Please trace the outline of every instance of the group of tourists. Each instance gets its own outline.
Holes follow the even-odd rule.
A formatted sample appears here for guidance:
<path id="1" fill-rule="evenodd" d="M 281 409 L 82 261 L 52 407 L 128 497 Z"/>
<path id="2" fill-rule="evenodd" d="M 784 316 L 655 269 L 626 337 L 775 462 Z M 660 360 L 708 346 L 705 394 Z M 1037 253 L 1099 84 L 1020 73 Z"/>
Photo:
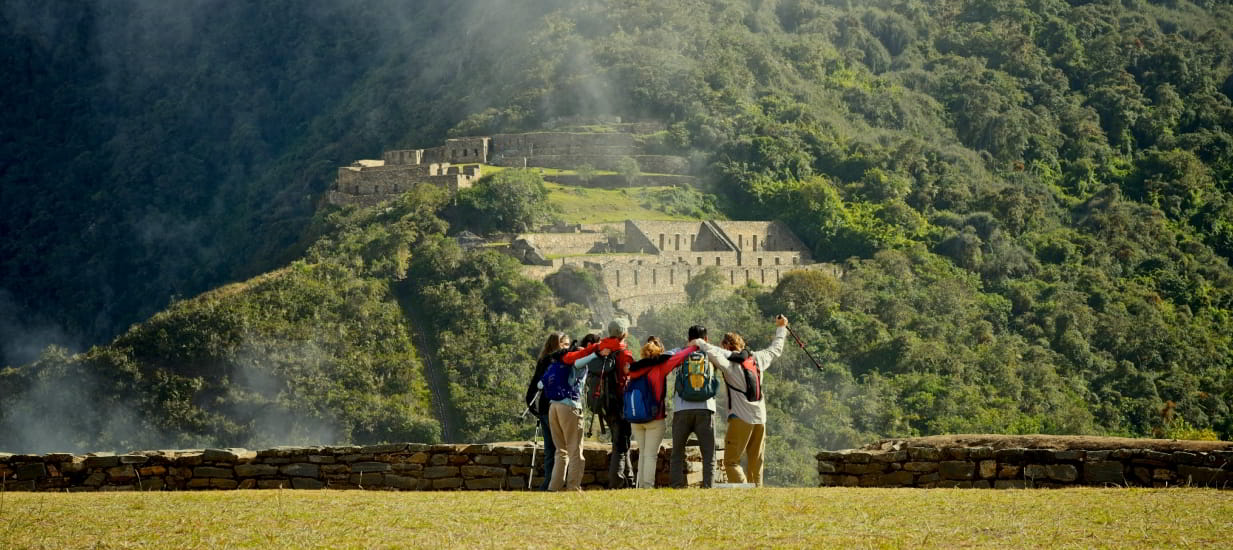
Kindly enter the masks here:
<path id="1" fill-rule="evenodd" d="M 608 475 L 609 488 L 654 488 L 659 447 L 668 432 L 668 377 L 674 373 L 671 421 L 671 486 L 686 487 L 685 447 L 691 435 L 696 437 L 703 458 L 703 487 L 712 488 L 715 445 L 714 417 L 721 376 L 726 389 L 728 411 L 723 464 L 729 483 L 762 483 L 766 411 L 762 391 L 762 374 L 782 352 L 787 332 L 787 319 L 779 314 L 771 344 L 761 351 L 750 351 L 739 333 L 727 332 L 718 346 L 710 343 L 705 326 L 690 326 L 683 346 L 669 350 L 657 336 L 646 338 L 636 360 L 627 343 L 628 326 L 622 319 L 608 323 L 606 338 L 590 333 L 576 343 L 562 332 L 548 335 L 526 393 L 527 409 L 537 415 L 544 434 L 545 456 L 541 491 L 580 490 L 583 474 L 584 417 L 591 417 L 584 434 L 590 436 L 596 419 L 611 436 Z M 636 480 L 629 455 L 631 439 L 637 442 L 639 453 Z M 742 455 L 746 460 L 746 469 L 741 468 Z"/>

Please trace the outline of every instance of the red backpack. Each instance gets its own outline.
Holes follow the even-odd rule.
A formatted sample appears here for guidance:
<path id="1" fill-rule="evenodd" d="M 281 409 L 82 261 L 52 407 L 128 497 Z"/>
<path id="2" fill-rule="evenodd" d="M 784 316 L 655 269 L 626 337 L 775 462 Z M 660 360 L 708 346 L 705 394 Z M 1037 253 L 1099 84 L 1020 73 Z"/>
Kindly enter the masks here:
<path id="1" fill-rule="evenodd" d="M 761 374 L 755 360 L 751 354 L 740 363 L 745 382 L 746 388 L 742 393 L 750 403 L 760 401 L 763 397 L 761 386 Z M 731 388 L 729 385 L 729 401 L 731 401 Z"/>

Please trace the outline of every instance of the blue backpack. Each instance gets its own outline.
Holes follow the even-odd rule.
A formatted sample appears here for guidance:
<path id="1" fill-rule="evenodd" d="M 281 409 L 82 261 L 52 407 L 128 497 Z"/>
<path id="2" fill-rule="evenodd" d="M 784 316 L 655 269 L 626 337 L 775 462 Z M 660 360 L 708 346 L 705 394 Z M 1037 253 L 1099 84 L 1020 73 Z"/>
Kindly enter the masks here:
<path id="1" fill-rule="evenodd" d="M 547 368 L 542 376 L 543 386 L 543 397 L 549 401 L 557 401 L 568 399 L 578 402 L 581 394 L 578 385 L 569 383 L 573 368 L 559 359 L 554 359 Z"/>
<path id="2" fill-rule="evenodd" d="M 657 417 L 662 407 L 662 403 L 655 395 L 648 376 L 643 376 L 636 378 L 630 379 L 626 386 L 623 398 L 623 415 L 626 420 L 632 423 L 643 423 L 651 421 Z"/>

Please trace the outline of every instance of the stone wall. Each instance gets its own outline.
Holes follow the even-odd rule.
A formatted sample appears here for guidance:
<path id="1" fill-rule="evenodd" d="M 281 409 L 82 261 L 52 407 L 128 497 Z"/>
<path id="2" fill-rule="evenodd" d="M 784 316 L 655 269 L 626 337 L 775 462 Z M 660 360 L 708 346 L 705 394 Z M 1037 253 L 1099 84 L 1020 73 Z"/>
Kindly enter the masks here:
<path id="1" fill-rule="evenodd" d="M 1099 442 L 1084 445 L 1056 444 L 1060 437 L 1049 438 L 1047 448 L 1003 445 L 1007 439 L 993 437 L 977 444 L 933 445 L 926 441 L 909 440 L 884 443 L 877 447 L 858 450 L 826 451 L 817 454 L 820 486 L 999 488 L 1051 488 L 1071 486 L 1133 486 L 1156 487 L 1182 486 L 1233 487 L 1233 444 L 1216 445 L 1197 448 L 1174 441 L 1101 438 Z M 1030 440 L 1011 445 L 1033 445 Z M 1144 445 L 1143 441 L 1156 441 L 1160 444 Z"/>
<path id="2" fill-rule="evenodd" d="M 521 134 L 499 134 L 491 137 L 489 161 L 493 164 L 504 165 L 512 159 L 517 159 L 517 165 L 521 167 L 521 157 L 534 157 L 540 155 L 589 155 L 612 156 L 632 156 L 638 152 L 633 135 L 626 133 L 581 133 L 559 132 L 538 132 Z"/>
<path id="3" fill-rule="evenodd" d="M 5 491 L 87 491 L 283 489 L 472 490 L 525 490 L 532 459 L 532 447 L 527 443 L 508 444 L 459 445 L 395 444 L 363 446 L 313 447 L 282 447 L 258 451 L 226 449 L 142 451 L 117 456 L 111 453 L 26 455 L 0 454 L 0 476 Z M 584 453 L 585 465 L 584 488 L 600 489 L 607 484 L 607 445 L 587 443 Z M 687 448 L 688 481 L 696 487 L 702 480 L 702 461 L 697 447 Z M 666 447 L 660 449 L 656 481 L 661 487 L 669 484 L 670 449 Z M 536 450 L 534 485 L 541 480 L 543 452 L 542 445 Z M 722 479 L 722 468 L 716 468 L 716 480 Z"/>
<path id="4" fill-rule="evenodd" d="M 693 186 L 698 181 L 692 176 L 656 174 L 643 174 L 637 177 L 631 185 L 623 176 L 608 174 L 595 176 L 585 181 L 579 176 L 571 174 L 556 174 L 554 175 L 543 175 L 545 181 L 566 185 L 581 187 L 609 189 L 622 189 L 632 186 Z"/>
<path id="5" fill-rule="evenodd" d="M 632 158 L 637 162 L 640 173 L 682 175 L 690 173 L 690 162 L 684 157 L 660 155 L 629 155 L 625 156 L 607 155 L 545 155 L 537 154 L 533 156 L 502 156 L 498 165 L 517 167 L 535 167 L 565 169 L 575 169 L 583 165 L 589 165 L 595 170 L 620 172 L 623 159 Z"/>
<path id="6" fill-rule="evenodd" d="M 343 167 L 338 170 L 338 176 L 334 186 L 327 195 L 326 199 L 330 204 L 343 205 L 348 204 L 368 206 L 390 199 L 421 184 L 436 185 L 455 193 L 460 189 L 469 187 L 481 177 L 479 165 L 461 166 L 452 166 L 448 163 L 428 163 L 419 165 L 402 164 L 371 166 L 354 166 Z M 412 158 L 402 156 L 404 151 L 392 156 L 397 163 Z"/>

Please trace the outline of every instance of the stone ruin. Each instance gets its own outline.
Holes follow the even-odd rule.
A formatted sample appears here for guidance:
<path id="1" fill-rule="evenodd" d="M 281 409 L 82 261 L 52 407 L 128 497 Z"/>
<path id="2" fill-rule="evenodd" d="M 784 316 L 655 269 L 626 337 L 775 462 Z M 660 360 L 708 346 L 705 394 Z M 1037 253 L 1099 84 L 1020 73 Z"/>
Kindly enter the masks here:
<path id="1" fill-rule="evenodd" d="M 659 185 L 692 184 L 690 161 L 680 156 L 644 154 L 634 131 L 652 130 L 658 126 L 633 123 L 616 127 L 631 131 L 589 132 L 572 132 L 550 131 L 448 139 L 444 144 L 433 148 L 385 151 L 381 160 L 360 160 L 338 169 L 337 179 L 326 195 L 329 204 L 370 206 L 392 198 L 421 184 L 442 186 L 454 193 L 473 184 L 482 176 L 481 165 L 522 168 L 576 169 L 586 164 L 599 171 L 619 171 L 628 158 L 636 161 L 643 183 Z M 577 175 L 554 175 L 544 179 L 570 185 L 588 184 L 600 186 L 626 183 L 622 175 L 597 175 L 587 182 Z"/>
<path id="2" fill-rule="evenodd" d="M 27 455 L 0 453 L 0 491 L 65 491 L 70 492 L 188 490 L 274 489 L 459 490 L 527 490 L 527 474 L 534 472 L 533 486 L 542 482 L 543 447 L 524 443 L 483 444 L 428 444 L 408 443 L 353 446 L 281 447 L 256 451 L 235 448 L 183 450 L 137 451 L 119 455 L 112 453 Z M 583 489 L 599 489 L 607 487 L 607 444 L 585 442 Z M 695 444 L 686 449 L 687 481 L 692 487 L 702 484 L 702 458 Z M 656 484 L 662 487 L 670 485 L 670 443 L 658 450 Z M 723 469 L 717 464 L 723 449 L 717 451 L 716 481 L 723 481 Z M 636 469 L 638 452 L 636 444 L 631 452 Z"/>
<path id="3" fill-rule="evenodd" d="M 842 275 L 837 266 L 813 262 L 807 247 L 782 223 L 765 221 L 711 221 L 693 222 L 630 220 L 620 224 L 577 225 L 559 228 L 555 231 L 521 234 L 514 238 L 507 251 L 524 264 L 524 274 L 540 280 L 568 265 L 592 270 L 600 275 L 609 300 L 622 313 L 634 320 L 650 309 L 686 302 L 685 284 L 708 268 L 717 269 L 730 288 L 751 283 L 773 286 L 790 270 L 824 270 L 838 277 Z"/>
<path id="4" fill-rule="evenodd" d="M 819 486 L 1012 489 L 1081 486 L 1132 486 L 1160 488 L 1178 486 L 1197 486 L 1227 489 L 1233 487 L 1233 443 L 1217 441 L 1190 441 L 1072 436 L 1024 436 L 973 435 L 969 436 L 938 436 L 883 441 L 856 450 L 824 451 L 817 454 Z"/>

